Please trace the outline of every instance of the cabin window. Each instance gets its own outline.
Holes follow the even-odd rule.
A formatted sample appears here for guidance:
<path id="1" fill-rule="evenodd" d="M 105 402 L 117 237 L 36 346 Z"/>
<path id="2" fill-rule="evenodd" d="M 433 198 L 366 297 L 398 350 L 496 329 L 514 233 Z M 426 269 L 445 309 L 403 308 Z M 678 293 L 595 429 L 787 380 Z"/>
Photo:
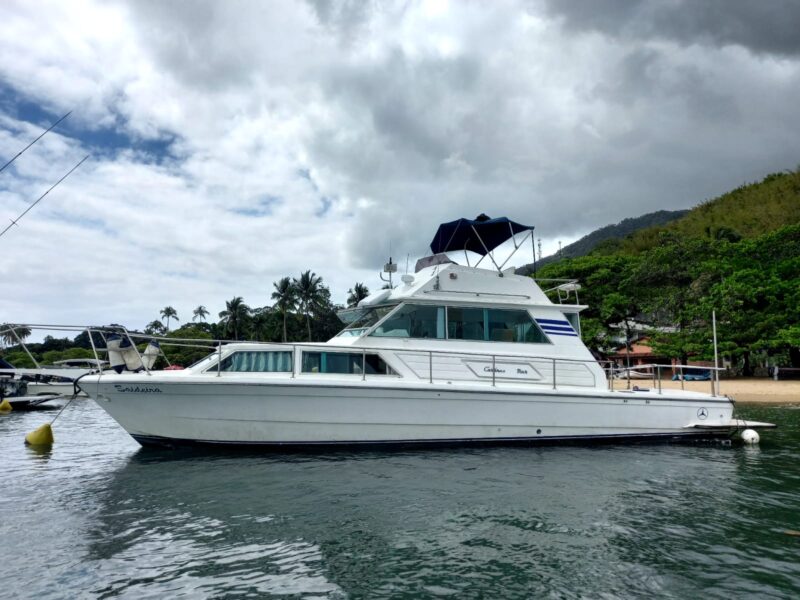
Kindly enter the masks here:
<path id="1" fill-rule="evenodd" d="M 448 327 L 448 339 L 532 343 L 547 343 L 548 339 L 534 322 L 527 311 L 521 310 L 489 309 L 481 308 L 447 307 Z"/>
<path id="2" fill-rule="evenodd" d="M 448 307 L 447 311 L 448 325 L 448 339 L 475 340 L 485 341 L 486 337 L 485 309 L 476 308 Z"/>
<path id="3" fill-rule="evenodd" d="M 226 372 L 292 372 L 292 352 L 288 351 L 237 351 L 223 359 L 218 370 Z M 216 365 L 215 365 L 206 371 L 217 371 Z"/>
<path id="4" fill-rule="evenodd" d="M 420 338 L 445 339 L 445 307 L 439 306 L 405 304 L 373 331 L 371 335 L 381 337 Z"/>
<path id="5" fill-rule="evenodd" d="M 549 343 L 548 339 L 535 323 L 527 311 L 521 310 L 486 309 L 487 319 L 488 341 L 495 341 L 525 343 Z"/>
<path id="6" fill-rule="evenodd" d="M 310 373 L 363 374 L 365 367 L 367 375 L 394 375 L 398 374 L 377 354 L 368 354 L 364 355 L 355 353 L 331 352 L 303 352 L 302 365 L 302 371 Z"/>
<path id="7" fill-rule="evenodd" d="M 579 335 L 581 334 L 580 325 L 580 319 L 578 313 L 563 313 L 564 316 L 573 328 Z"/>

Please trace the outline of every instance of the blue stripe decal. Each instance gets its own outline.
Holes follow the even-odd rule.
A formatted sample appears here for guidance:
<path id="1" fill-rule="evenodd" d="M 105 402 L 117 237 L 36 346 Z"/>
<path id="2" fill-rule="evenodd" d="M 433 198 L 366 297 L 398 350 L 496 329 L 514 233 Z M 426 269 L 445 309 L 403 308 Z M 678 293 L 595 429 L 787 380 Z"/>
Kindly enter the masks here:
<path id="1" fill-rule="evenodd" d="M 562 333 L 550 332 L 546 332 L 550 335 L 555 335 L 573 337 L 580 337 L 576 334 L 572 333 Z"/>
<path id="2" fill-rule="evenodd" d="M 564 326 L 558 325 L 560 326 L 550 325 L 541 325 L 541 328 L 546 331 L 548 330 L 561 331 L 574 331 L 572 327 Z"/>
<path id="3" fill-rule="evenodd" d="M 565 320 L 557 320 L 551 319 L 537 318 L 536 321 L 541 324 L 546 324 L 563 325 L 570 326 L 569 322 Z"/>

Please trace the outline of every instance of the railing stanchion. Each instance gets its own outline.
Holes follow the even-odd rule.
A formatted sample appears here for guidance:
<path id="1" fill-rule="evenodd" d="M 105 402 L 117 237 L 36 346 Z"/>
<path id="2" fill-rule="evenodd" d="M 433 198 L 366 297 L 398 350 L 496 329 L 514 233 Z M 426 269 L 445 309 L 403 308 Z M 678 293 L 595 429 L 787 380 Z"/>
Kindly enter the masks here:
<path id="1" fill-rule="evenodd" d="M 711 373 L 712 374 L 711 379 L 711 394 L 712 396 L 716 396 L 715 383 L 715 378 L 716 372 L 712 370 Z"/>
<path id="2" fill-rule="evenodd" d="M 661 366 L 657 366 L 658 382 L 658 393 L 661 394 L 662 392 L 661 371 Z"/>
<path id="3" fill-rule="evenodd" d="M 680 371 L 681 386 L 681 390 L 684 391 L 685 389 L 685 382 L 683 366 L 681 363 L 679 371 Z"/>
<path id="4" fill-rule="evenodd" d="M 429 351 L 429 383 L 433 384 L 433 362 L 432 351 Z"/>
<path id="5" fill-rule="evenodd" d="M 297 363 L 297 350 L 296 345 L 292 344 L 292 350 L 291 355 L 292 353 L 291 372 L 291 376 L 290 378 L 294 379 L 295 377 L 295 371 Z"/>
<path id="6" fill-rule="evenodd" d="M 86 328 L 87 334 L 97 362 L 99 372 L 99 376 L 102 376 L 103 371 L 98 352 L 96 348 L 94 343 L 91 329 Z"/>
<path id="7" fill-rule="evenodd" d="M 366 377 L 366 351 L 362 349 L 362 381 L 365 381 Z"/>
<path id="8" fill-rule="evenodd" d="M 10 330 L 17 342 L 19 346 L 21 346 L 27 354 L 28 356 L 34 364 L 35 368 L 40 369 L 41 367 L 27 347 L 22 341 L 18 335 L 14 327 L 13 326 Z"/>
<path id="9" fill-rule="evenodd" d="M 614 363 L 615 362 L 611 361 L 609 367 L 609 378 L 610 390 L 614 392 Z"/>
<path id="10" fill-rule="evenodd" d="M 492 355 L 492 386 L 496 388 L 496 364 L 495 355 Z"/>
<path id="11" fill-rule="evenodd" d="M 556 378 L 556 360 L 554 357 L 552 360 L 552 364 L 553 384 L 553 390 L 557 389 Z"/>
<path id="12" fill-rule="evenodd" d="M 217 373 L 217 377 L 221 377 L 221 369 L 222 355 L 221 351 L 222 345 L 221 339 L 219 342 L 218 340 L 218 354 Z"/>

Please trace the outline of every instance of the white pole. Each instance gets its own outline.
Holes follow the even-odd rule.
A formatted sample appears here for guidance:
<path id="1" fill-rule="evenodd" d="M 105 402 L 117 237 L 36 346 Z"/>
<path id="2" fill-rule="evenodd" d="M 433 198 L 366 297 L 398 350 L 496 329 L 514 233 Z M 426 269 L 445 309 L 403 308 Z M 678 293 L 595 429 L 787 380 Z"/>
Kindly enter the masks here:
<path id="1" fill-rule="evenodd" d="M 713 336 L 714 358 L 714 363 L 715 369 L 713 377 L 716 383 L 716 389 L 715 394 L 718 395 L 719 393 L 719 370 L 715 370 L 719 368 L 718 360 L 717 341 L 716 321 L 715 310 L 712 310 L 712 322 Z"/>

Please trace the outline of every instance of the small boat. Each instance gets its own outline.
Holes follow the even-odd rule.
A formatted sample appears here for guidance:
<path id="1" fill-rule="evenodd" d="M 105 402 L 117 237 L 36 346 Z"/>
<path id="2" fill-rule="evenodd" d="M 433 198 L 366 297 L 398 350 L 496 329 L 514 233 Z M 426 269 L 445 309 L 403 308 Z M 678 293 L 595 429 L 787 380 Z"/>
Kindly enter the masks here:
<path id="1" fill-rule="evenodd" d="M 181 371 L 153 371 L 145 364 L 141 371 L 84 375 L 78 385 L 142 445 L 177 445 L 256 446 L 276 449 L 357 446 L 383 447 L 470 444 L 526 444 L 727 438 L 744 429 L 775 427 L 768 423 L 745 422 L 734 417 L 734 402 L 712 389 L 712 394 L 660 388 L 660 373 L 650 388 L 618 389 L 581 340 L 577 283 L 570 281 L 544 291 L 533 278 L 517 275 L 494 257 L 493 250 L 512 239 L 516 251 L 532 234 L 533 228 L 502 218 L 481 217 L 441 224 L 431 244 L 432 256 L 419 260 L 416 271 L 402 275 L 400 285 L 374 293 L 339 315 L 347 326 L 329 342 L 276 344 L 217 341 L 208 357 Z M 129 341 L 127 351 L 138 369 L 143 359 Z M 575 304 L 561 303 L 561 292 L 575 294 Z M 452 252 L 465 256 L 467 266 L 454 263 Z M 559 291 L 558 303 L 552 301 L 546 291 Z M 494 268 L 478 268 L 487 256 Z M 470 252 L 481 258 L 471 266 Z"/>
<path id="2" fill-rule="evenodd" d="M 27 382 L 11 373 L 0 373 L 0 401 L 4 400 L 8 400 L 13 410 L 28 410 L 45 403 L 63 397 L 61 394 L 50 394 L 28 395 L 27 388 Z"/>
<path id="3" fill-rule="evenodd" d="M 11 405 L 14 411 L 22 411 L 31 410 L 51 401 L 64 398 L 64 395 L 54 394 L 40 394 L 33 396 L 11 397 L 6 398 Z"/>
<path id="4" fill-rule="evenodd" d="M 107 367 L 109 363 L 103 360 L 88 358 L 68 359 L 55 362 L 51 365 L 38 365 L 34 368 L 18 368 L 5 361 L 0 362 L 0 374 L 12 374 L 27 384 L 27 393 L 34 395 L 40 394 L 72 396 L 76 393 L 74 382 L 83 375 L 99 371 Z"/>

